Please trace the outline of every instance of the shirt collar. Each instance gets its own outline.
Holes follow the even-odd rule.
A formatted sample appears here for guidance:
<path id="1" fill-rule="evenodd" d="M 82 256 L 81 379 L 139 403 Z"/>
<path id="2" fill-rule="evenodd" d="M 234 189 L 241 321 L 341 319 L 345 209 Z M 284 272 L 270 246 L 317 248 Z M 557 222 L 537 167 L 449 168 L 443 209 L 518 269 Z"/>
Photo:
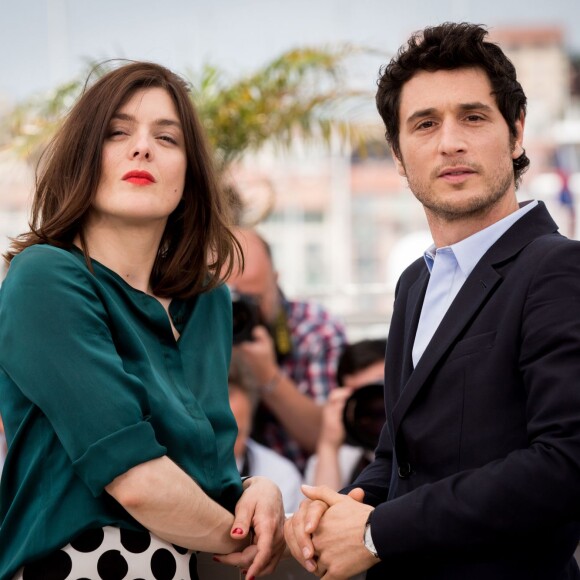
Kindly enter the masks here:
<path id="1" fill-rule="evenodd" d="M 437 249 L 433 243 L 425 252 L 424 257 L 428 269 L 431 272 L 437 251 L 446 249 L 450 249 L 454 256 L 464 276 L 468 276 L 489 248 L 517 221 L 532 209 L 539 204 L 536 200 L 523 202 L 520 206 L 519 209 L 484 229 L 455 244 Z"/>

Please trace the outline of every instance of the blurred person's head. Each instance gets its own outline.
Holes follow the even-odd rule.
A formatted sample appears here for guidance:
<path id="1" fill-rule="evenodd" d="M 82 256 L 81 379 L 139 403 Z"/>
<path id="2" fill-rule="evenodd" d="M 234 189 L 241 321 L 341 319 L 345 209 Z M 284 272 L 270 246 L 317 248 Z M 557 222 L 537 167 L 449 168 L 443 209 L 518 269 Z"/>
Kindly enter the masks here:
<path id="1" fill-rule="evenodd" d="M 119 111 L 134 95 L 157 87 L 166 92 L 175 108 L 183 141 L 186 163 L 181 199 L 167 220 L 152 273 L 151 283 L 153 292 L 159 296 L 190 296 L 213 287 L 230 271 L 239 248 L 229 228 L 230 214 L 215 175 L 213 156 L 207 143 L 204 131 L 190 98 L 190 89 L 186 80 L 164 67 L 150 62 L 128 62 L 108 72 L 86 87 L 46 150 L 39 165 L 32 212 L 31 231 L 17 239 L 5 257 L 9 261 L 24 248 L 37 243 L 45 243 L 61 247 L 71 247 L 75 239 L 79 238 L 88 263 L 89 257 L 82 231 L 94 206 L 96 194 L 103 182 L 103 146 L 110 135 L 112 122 L 119 118 Z"/>
<path id="2" fill-rule="evenodd" d="M 236 237 L 242 248 L 244 255 L 244 267 L 236 266 L 227 281 L 229 286 L 239 293 L 254 297 L 259 308 L 262 318 L 266 324 L 273 325 L 280 310 L 281 304 L 280 292 L 278 286 L 278 275 L 274 267 L 270 248 L 267 242 L 253 229 L 240 228 L 235 231 Z"/>
<path id="3" fill-rule="evenodd" d="M 386 339 L 366 339 L 345 346 L 340 356 L 337 369 L 337 381 L 340 386 L 358 389 L 364 386 L 383 382 L 384 378 Z"/>
<path id="4" fill-rule="evenodd" d="M 401 114 L 401 95 L 405 84 L 419 73 L 468 69 L 475 69 L 483 71 L 489 80 L 497 106 L 508 126 L 512 141 L 512 145 L 518 135 L 518 122 L 525 118 L 526 108 L 526 97 L 520 84 L 517 80 L 515 67 L 496 44 L 483 40 L 488 32 L 481 26 L 468 23 L 445 23 L 438 26 L 429 27 L 412 35 L 407 44 L 401 47 L 395 57 L 381 71 L 376 98 L 377 107 L 386 127 L 386 138 L 395 156 L 400 162 L 404 161 L 400 146 Z M 518 156 L 513 158 L 513 169 L 516 185 L 530 163 L 523 150 L 518 152 Z"/>
<path id="5" fill-rule="evenodd" d="M 353 391 L 345 401 L 342 411 L 346 442 L 350 444 L 364 447 L 371 450 L 377 445 L 379 436 L 385 420 L 384 401 L 383 389 L 386 345 L 386 339 L 366 339 L 345 346 L 340 356 L 337 371 L 338 384 L 344 388 L 349 388 Z"/>

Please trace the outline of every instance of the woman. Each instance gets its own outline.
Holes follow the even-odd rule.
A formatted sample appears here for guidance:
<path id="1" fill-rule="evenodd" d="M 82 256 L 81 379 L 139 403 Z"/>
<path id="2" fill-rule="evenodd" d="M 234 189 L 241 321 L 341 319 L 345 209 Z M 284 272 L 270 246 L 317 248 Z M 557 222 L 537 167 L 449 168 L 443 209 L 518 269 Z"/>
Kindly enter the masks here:
<path id="1" fill-rule="evenodd" d="M 243 550 L 222 560 L 248 567 L 248 576 L 273 570 L 283 546 L 282 528 L 283 513 L 279 490 L 264 478 L 252 478 L 241 484 L 232 452 L 237 429 L 228 404 L 227 379 L 231 345 L 231 301 L 219 275 L 228 273 L 240 250 L 231 235 L 203 133 L 182 79 L 156 64 L 134 62 L 107 73 L 82 94 L 47 151 L 38 176 L 30 231 L 16 240 L 5 257 L 10 266 L 0 294 L 0 402 L 9 448 L 0 491 L 0 578 L 196 578 L 194 550 L 227 553 Z M 247 546 L 250 524 L 256 529 L 257 545 Z"/>

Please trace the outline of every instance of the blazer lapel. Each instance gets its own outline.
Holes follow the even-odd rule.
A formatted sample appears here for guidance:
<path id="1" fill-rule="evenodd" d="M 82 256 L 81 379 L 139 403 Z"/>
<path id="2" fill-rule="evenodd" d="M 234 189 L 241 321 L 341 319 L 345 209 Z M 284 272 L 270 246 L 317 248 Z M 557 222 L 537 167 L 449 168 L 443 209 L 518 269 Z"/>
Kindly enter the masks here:
<path id="1" fill-rule="evenodd" d="M 405 414 L 437 364 L 501 282 L 502 278 L 494 266 L 510 259 L 536 238 L 542 235 L 557 232 L 557 226 L 547 211 L 543 203 L 539 202 L 537 206 L 515 223 L 488 251 L 482 258 L 471 273 L 445 315 L 415 369 L 409 372 L 412 367 L 411 353 L 427 283 L 428 275 L 421 275 L 410 288 L 406 314 L 409 321 L 405 326 L 405 346 L 402 377 L 404 386 L 392 412 L 393 432 L 396 433 Z"/>
<path id="2" fill-rule="evenodd" d="M 403 369 L 401 379 L 400 390 L 404 386 L 413 372 L 412 351 L 417 328 L 429 278 L 429 272 L 426 264 L 423 271 L 409 290 L 408 299 L 406 307 L 404 341 L 403 362 Z"/>
<path id="3" fill-rule="evenodd" d="M 484 264 L 481 268 L 476 268 L 466 281 L 441 322 L 413 372 L 410 376 L 393 411 L 393 427 L 396 432 L 405 413 L 427 379 L 434 367 L 452 345 L 463 330 L 497 286 L 501 280 L 501 276 L 488 264 Z M 409 349 L 412 350 L 412 339 Z"/>

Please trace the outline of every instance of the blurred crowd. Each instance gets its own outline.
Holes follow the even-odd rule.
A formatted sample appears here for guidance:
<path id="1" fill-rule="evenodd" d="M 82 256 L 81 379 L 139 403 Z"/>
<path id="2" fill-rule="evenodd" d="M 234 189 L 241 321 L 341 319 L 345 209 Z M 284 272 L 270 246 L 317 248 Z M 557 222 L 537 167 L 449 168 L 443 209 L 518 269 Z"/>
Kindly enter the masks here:
<path id="1" fill-rule="evenodd" d="M 278 276 L 268 243 L 255 229 L 239 229 L 235 232 L 244 250 L 244 268 L 234 272 L 228 281 L 233 301 L 234 345 L 229 379 L 230 403 L 238 424 L 238 436 L 235 453 L 241 475 L 264 475 L 275 481 L 282 491 L 286 513 L 294 512 L 303 498 L 299 484 L 325 485 L 338 490 L 351 481 L 370 461 L 385 419 L 382 389 L 386 340 L 369 339 L 350 344 L 342 323 L 321 305 L 308 301 L 295 301 L 286 297 L 278 282 Z"/>

